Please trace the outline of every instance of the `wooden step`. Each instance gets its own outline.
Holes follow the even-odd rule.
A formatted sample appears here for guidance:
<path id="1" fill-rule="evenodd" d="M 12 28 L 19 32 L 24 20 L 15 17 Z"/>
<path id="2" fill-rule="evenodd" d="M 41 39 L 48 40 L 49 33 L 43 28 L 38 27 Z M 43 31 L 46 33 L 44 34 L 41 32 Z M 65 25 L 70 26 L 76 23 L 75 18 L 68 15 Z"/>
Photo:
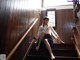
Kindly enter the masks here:
<path id="1" fill-rule="evenodd" d="M 68 50 L 56 49 L 58 50 L 52 49 L 54 55 L 57 56 L 62 56 L 75 57 L 76 56 L 77 58 L 78 54 L 77 56 L 77 51 L 75 50 Z M 41 56 L 49 55 L 49 53 L 47 49 L 40 49 L 37 51 L 33 49 L 31 49 L 29 53 L 31 55 L 43 55 Z"/>
<path id="2" fill-rule="evenodd" d="M 28 55 L 25 60 L 51 60 L 50 56 L 40 56 L 32 55 Z M 55 56 L 55 59 L 53 60 L 69 60 L 67 59 L 72 60 L 79 60 L 79 58 L 75 57 L 69 57 L 59 56 Z"/>
<path id="3" fill-rule="evenodd" d="M 57 49 L 75 49 L 75 46 L 72 44 L 53 44 L 54 45 L 50 47 L 52 48 Z M 43 44 L 39 46 L 42 48 L 46 48 L 45 44 Z M 35 48 L 37 46 L 35 45 L 34 44 L 32 48 Z"/>

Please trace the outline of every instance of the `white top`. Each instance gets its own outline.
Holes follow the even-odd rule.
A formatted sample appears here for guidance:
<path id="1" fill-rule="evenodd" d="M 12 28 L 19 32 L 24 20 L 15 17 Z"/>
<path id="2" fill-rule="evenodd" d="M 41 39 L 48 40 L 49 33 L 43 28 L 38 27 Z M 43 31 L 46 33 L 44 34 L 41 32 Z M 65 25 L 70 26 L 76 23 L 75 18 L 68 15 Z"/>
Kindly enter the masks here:
<path id="1" fill-rule="evenodd" d="M 45 25 L 44 28 L 42 24 L 39 28 L 38 33 L 38 38 L 41 34 L 42 33 L 48 34 L 52 35 L 50 34 L 54 35 L 55 38 L 59 37 L 58 36 L 58 35 L 52 27 L 50 26 Z"/>
<path id="2" fill-rule="evenodd" d="M 50 30 L 48 26 L 47 25 L 43 27 L 43 26 L 42 24 L 39 28 L 38 34 L 40 35 L 41 33 L 50 34 Z"/>

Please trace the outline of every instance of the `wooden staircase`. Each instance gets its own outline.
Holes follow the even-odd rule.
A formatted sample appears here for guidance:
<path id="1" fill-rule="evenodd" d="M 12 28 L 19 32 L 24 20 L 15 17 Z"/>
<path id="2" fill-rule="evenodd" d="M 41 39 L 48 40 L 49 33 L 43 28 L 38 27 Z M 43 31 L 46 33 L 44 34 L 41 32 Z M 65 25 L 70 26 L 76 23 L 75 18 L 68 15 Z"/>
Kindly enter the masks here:
<path id="1" fill-rule="evenodd" d="M 52 48 L 51 46 L 54 56 L 57 57 L 53 60 L 69 60 L 67 59 L 72 60 L 78 60 L 79 59 L 77 53 L 77 52 L 74 45 L 72 44 L 53 44 Z M 51 60 L 50 57 L 50 55 L 44 44 L 43 43 L 40 47 L 40 48 L 37 52 L 35 48 L 36 46 L 37 45 L 33 45 L 28 54 L 29 55 L 27 55 L 25 60 Z"/>

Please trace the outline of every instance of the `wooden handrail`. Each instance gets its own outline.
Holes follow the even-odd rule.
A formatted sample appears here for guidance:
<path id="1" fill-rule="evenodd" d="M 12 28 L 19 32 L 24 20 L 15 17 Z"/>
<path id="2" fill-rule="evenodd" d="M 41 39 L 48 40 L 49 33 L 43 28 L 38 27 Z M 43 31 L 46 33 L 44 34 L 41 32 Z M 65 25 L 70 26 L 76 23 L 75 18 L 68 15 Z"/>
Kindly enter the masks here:
<path id="1" fill-rule="evenodd" d="M 17 49 L 26 36 L 35 24 L 38 20 L 38 18 L 37 18 L 30 27 L 22 37 L 19 41 L 14 47 L 8 55 L 6 59 L 9 60 L 13 54 Z"/>
<path id="2" fill-rule="evenodd" d="M 75 43 L 74 41 L 75 47 L 76 49 L 78 54 L 78 58 L 80 58 L 80 50 L 79 43 L 80 37 L 79 36 L 79 32 L 77 32 L 77 28 L 75 26 L 72 31 L 75 41 Z"/>
<path id="3" fill-rule="evenodd" d="M 78 55 L 78 58 L 80 58 L 80 50 L 77 44 L 78 44 L 76 40 L 78 39 L 75 34 L 76 33 L 72 33 L 74 34 L 75 42 L 75 47 L 77 51 Z"/>

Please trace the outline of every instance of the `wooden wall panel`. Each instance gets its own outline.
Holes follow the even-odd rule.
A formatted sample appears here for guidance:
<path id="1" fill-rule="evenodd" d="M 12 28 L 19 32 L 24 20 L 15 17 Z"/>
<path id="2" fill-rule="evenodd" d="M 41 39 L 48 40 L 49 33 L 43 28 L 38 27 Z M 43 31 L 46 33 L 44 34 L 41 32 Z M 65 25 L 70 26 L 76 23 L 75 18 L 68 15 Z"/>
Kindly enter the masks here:
<path id="1" fill-rule="evenodd" d="M 9 16 L 9 8 L 7 6 L 7 0 L 0 0 L 0 53 L 5 53 L 5 47 L 4 49 L 5 45 L 6 37 L 7 28 L 7 24 Z"/>
<path id="2" fill-rule="evenodd" d="M 26 5 L 25 10 L 24 8 L 25 4 L 22 3 L 26 3 L 24 2 L 28 3 L 26 2 L 31 1 L 33 0 L 5 0 L 7 1 L 3 0 L 0 0 L 0 29 L 1 27 L 0 32 L 0 52 L 1 54 L 4 53 L 8 55 L 9 53 L 19 40 L 25 32 L 26 30 L 27 32 L 27 30 L 34 20 L 34 18 L 39 18 L 40 21 L 40 17 L 41 11 L 38 9 L 31 9 L 30 10 L 26 8 L 30 6 L 33 6 L 33 8 L 34 8 L 34 3 L 35 4 L 37 3 L 33 2 L 33 4 L 29 4 L 27 7 Z M 34 29 L 35 27 L 36 33 L 39 25 L 39 23 L 37 23 L 29 33 L 28 36 L 27 35 L 23 42 L 19 47 L 14 54 L 15 55 L 11 57 L 15 57 L 15 60 L 17 60 L 16 57 L 17 59 L 16 55 L 17 57 L 17 53 L 20 52 L 20 54 L 18 54 L 20 57 L 21 55 L 22 59 L 27 49 L 29 40 L 30 40 L 37 34 L 33 34 Z M 21 5 L 20 6 L 21 3 L 23 4 Z"/>
<path id="3" fill-rule="evenodd" d="M 16 0 L 13 1 L 14 3 L 12 8 L 13 10 L 12 9 L 10 13 L 11 13 L 11 16 L 9 17 L 10 19 L 9 19 L 8 26 L 9 28 L 8 28 L 9 29 L 7 33 L 7 41 L 6 41 L 6 45 L 7 47 L 6 48 L 7 55 L 15 45 L 26 30 L 27 30 L 28 26 L 33 22 L 33 18 L 39 18 L 39 13 L 41 12 L 38 10 L 35 11 L 35 10 L 23 10 L 23 9 L 19 10 L 17 8 L 16 9 L 14 8 L 14 4 L 17 2 Z M 31 34 L 33 34 L 31 32 L 33 32 L 31 31 L 29 35 L 30 36 L 29 39 L 31 39 L 31 36 L 33 36 Z M 10 36 L 8 36 L 8 32 L 10 32 Z M 22 0 L 18 1 L 21 2 Z M 7 45 L 10 44 L 10 46 Z M 25 2 L 25 0 L 23 2 Z M 33 12 L 35 13 L 33 14 Z M 13 42 L 12 44 L 11 42 Z M 27 0 L 26 1 L 27 2 Z M 10 23 L 12 23 L 10 24 Z M 11 22 L 10 22 L 11 21 Z M 10 26 L 10 27 L 9 27 Z M 8 50 L 7 50 L 8 49 Z"/>
<path id="4" fill-rule="evenodd" d="M 72 43 L 71 38 L 72 32 L 71 32 L 73 25 L 74 27 L 74 21 L 73 23 L 74 17 L 73 18 L 74 13 L 73 15 L 73 9 L 64 9 L 62 10 L 57 10 L 57 15 L 56 13 L 57 17 L 57 29 L 56 30 L 60 36 L 63 41 L 70 44 Z"/>

